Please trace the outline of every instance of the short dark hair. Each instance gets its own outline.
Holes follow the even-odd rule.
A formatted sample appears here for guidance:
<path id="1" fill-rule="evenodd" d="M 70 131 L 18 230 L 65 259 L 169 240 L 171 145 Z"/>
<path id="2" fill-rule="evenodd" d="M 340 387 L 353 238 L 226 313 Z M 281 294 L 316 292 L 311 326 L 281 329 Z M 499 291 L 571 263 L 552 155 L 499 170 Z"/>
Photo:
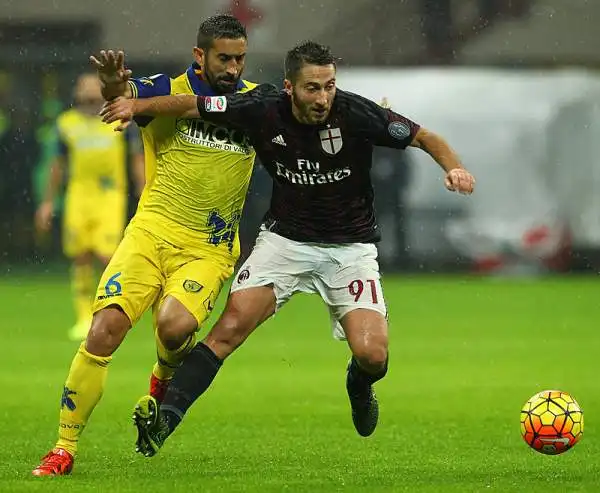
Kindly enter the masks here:
<path id="1" fill-rule="evenodd" d="M 287 53 L 284 66 L 285 76 L 289 81 L 294 81 L 302 67 L 307 64 L 317 65 L 321 66 L 333 64 L 335 66 L 337 60 L 331 52 L 330 48 L 313 41 L 304 41 L 296 46 Z"/>
<path id="2" fill-rule="evenodd" d="M 238 19 L 231 15 L 225 14 L 219 14 L 210 17 L 203 21 L 199 28 L 197 38 L 197 47 L 207 50 L 211 47 L 214 40 L 223 38 L 228 39 L 237 39 L 242 38 L 247 39 L 247 32 L 245 27 Z"/>

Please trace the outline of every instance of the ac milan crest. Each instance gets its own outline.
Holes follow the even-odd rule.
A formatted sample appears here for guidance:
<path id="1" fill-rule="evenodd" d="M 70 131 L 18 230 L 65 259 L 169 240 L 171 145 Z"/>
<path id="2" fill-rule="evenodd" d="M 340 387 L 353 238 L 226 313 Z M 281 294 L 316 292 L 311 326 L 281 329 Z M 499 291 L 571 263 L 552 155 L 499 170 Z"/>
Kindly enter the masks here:
<path id="1" fill-rule="evenodd" d="M 319 131 L 319 134 L 323 150 L 328 154 L 333 155 L 337 154 L 342 148 L 343 142 L 340 129 L 338 128 L 332 128 Z"/>

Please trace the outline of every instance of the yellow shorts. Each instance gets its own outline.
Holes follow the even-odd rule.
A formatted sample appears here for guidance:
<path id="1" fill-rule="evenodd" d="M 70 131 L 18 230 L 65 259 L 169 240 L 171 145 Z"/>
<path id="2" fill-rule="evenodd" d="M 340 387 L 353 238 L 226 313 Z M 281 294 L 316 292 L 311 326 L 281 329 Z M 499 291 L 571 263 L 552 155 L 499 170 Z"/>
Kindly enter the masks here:
<path id="1" fill-rule="evenodd" d="M 63 221 L 63 248 L 66 256 L 73 257 L 89 252 L 108 259 L 114 253 L 122 237 L 126 219 L 127 196 L 124 191 L 111 190 L 106 192 L 85 194 L 81 191 L 66 194 Z"/>
<path id="2" fill-rule="evenodd" d="M 93 306 L 94 313 L 103 308 L 116 304 L 122 308 L 134 325 L 151 305 L 156 311 L 166 296 L 172 296 L 184 305 L 196 318 L 200 326 L 213 309 L 215 302 L 224 283 L 233 274 L 233 265 L 223 263 L 210 255 L 210 250 L 188 249 L 177 247 L 164 241 L 136 225 L 131 225 L 126 229 L 125 235 L 104 272 L 100 281 Z"/>

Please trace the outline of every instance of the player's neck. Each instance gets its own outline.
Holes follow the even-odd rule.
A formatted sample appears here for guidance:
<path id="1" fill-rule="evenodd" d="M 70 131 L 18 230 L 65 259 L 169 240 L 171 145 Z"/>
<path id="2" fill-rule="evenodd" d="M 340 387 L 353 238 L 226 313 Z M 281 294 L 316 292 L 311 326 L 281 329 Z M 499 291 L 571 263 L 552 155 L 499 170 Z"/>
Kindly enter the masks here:
<path id="1" fill-rule="evenodd" d="M 305 118 L 295 104 L 294 105 L 292 101 L 291 107 L 292 113 L 295 120 L 300 123 L 304 124 L 308 124 L 308 123 Z"/>

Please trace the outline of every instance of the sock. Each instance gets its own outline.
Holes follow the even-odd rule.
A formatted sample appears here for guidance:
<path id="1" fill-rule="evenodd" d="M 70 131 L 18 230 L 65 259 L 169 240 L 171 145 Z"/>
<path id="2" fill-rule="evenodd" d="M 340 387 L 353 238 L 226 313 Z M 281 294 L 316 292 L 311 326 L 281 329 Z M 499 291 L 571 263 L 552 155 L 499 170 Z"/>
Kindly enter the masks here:
<path id="1" fill-rule="evenodd" d="M 155 332 L 155 338 L 157 354 L 157 361 L 153 368 L 153 375 L 160 380 L 168 380 L 172 378 L 175 372 L 180 366 L 185 357 L 193 350 L 196 343 L 196 333 L 191 334 L 185 342 L 178 348 L 172 351 L 164 347 L 158 336 L 157 330 Z"/>
<path id="2" fill-rule="evenodd" d="M 350 382 L 360 387 L 365 387 L 373 385 L 376 382 L 380 380 L 386 375 L 388 368 L 388 364 L 389 358 L 387 358 L 384 367 L 380 371 L 375 374 L 368 373 L 362 368 L 354 356 L 353 356 L 350 364 L 349 375 Z"/>
<path id="3" fill-rule="evenodd" d="M 189 408 L 210 386 L 222 364 L 222 360 L 218 358 L 208 346 L 200 341 L 187 356 L 173 378 L 160 409 L 171 434 L 183 417 Z"/>
<path id="4" fill-rule="evenodd" d="M 71 278 L 72 292 L 77 321 L 79 322 L 90 319 L 92 315 L 91 311 L 91 307 L 93 299 L 94 289 L 94 270 L 92 264 L 78 264 L 74 263 L 71 269 Z"/>
<path id="5" fill-rule="evenodd" d="M 59 428 L 59 437 L 56 446 L 64 449 L 73 455 L 76 453 L 79 439 L 88 420 L 93 410 L 101 398 L 105 384 L 108 367 L 112 357 L 95 356 L 87 351 L 83 342 L 74 358 L 65 384 L 61 401 Z"/>

